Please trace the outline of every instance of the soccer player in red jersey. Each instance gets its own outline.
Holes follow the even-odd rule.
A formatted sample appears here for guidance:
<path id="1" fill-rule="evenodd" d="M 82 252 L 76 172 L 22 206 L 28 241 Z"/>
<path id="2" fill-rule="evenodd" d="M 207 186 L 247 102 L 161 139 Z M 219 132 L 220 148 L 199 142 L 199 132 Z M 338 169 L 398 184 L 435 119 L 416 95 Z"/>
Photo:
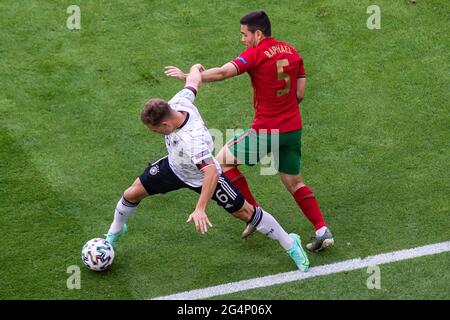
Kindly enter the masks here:
<path id="1" fill-rule="evenodd" d="M 202 82 L 220 81 L 247 72 L 252 80 L 255 115 L 250 128 L 240 135 L 236 136 L 225 145 L 217 156 L 225 175 L 232 181 L 250 204 L 257 205 L 244 176 L 240 172 L 237 166 L 241 164 L 253 165 L 271 151 L 281 180 L 305 215 L 315 228 L 315 239 L 305 247 L 312 251 L 319 251 L 334 244 L 334 239 L 326 224 L 313 192 L 303 181 L 300 173 L 302 120 L 299 109 L 299 104 L 303 99 L 306 81 L 303 60 L 291 45 L 277 40 L 271 36 L 271 26 L 269 18 L 264 11 L 255 11 L 244 16 L 240 21 L 241 26 L 242 42 L 248 47 L 237 58 L 220 67 L 208 69 L 202 72 Z M 166 68 L 166 75 L 185 81 L 186 76 L 180 69 L 171 66 Z M 248 225 L 242 236 L 247 238 L 254 230 Z"/>

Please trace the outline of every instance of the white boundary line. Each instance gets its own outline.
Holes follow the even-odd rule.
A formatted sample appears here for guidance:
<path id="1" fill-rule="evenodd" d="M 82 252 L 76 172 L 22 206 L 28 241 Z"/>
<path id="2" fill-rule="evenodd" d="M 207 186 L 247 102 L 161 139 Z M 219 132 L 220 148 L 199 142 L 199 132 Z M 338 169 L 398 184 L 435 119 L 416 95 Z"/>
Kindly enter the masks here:
<path id="1" fill-rule="evenodd" d="M 165 296 L 156 297 L 151 300 L 189 300 L 204 299 L 215 296 L 228 294 L 252 289 L 264 287 L 322 276 L 336 273 L 355 270 L 377 265 L 395 262 L 425 256 L 437 254 L 446 252 L 450 252 L 450 241 L 448 241 L 429 245 L 387 253 L 367 257 L 363 259 L 359 258 L 311 268 L 307 273 L 298 271 L 294 271 L 246 280 L 219 285 L 205 288 L 182 292 Z"/>

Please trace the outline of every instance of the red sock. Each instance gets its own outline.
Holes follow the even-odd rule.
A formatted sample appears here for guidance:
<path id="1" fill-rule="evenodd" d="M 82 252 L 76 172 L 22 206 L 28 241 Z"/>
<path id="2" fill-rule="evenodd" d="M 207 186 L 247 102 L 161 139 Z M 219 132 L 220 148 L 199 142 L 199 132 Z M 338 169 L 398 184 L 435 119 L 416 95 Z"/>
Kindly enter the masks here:
<path id="1" fill-rule="evenodd" d="M 242 174 L 238 169 L 239 168 L 235 167 L 230 170 L 229 170 L 223 173 L 239 190 L 247 202 L 254 206 L 259 206 L 259 205 L 254 198 L 250 190 L 246 180 L 244 176 Z"/>
<path id="2" fill-rule="evenodd" d="M 298 205 L 301 209 L 310 222 L 314 225 L 315 231 L 322 227 L 326 225 L 316 199 L 312 190 L 307 186 L 303 186 L 296 191 L 293 196 Z"/>

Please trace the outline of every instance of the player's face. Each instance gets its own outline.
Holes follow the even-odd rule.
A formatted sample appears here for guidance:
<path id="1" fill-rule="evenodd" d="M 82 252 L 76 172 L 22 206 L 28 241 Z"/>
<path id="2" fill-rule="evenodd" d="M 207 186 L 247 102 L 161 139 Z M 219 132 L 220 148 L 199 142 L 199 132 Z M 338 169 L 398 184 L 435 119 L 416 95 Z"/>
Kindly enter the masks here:
<path id="1" fill-rule="evenodd" d="M 248 29 L 247 25 L 241 25 L 240 30 L 242 36 L 241 41 L 248 47 L 256 47 L 257 43 L 256 38 L 256 34 L 248 30 Z"/>

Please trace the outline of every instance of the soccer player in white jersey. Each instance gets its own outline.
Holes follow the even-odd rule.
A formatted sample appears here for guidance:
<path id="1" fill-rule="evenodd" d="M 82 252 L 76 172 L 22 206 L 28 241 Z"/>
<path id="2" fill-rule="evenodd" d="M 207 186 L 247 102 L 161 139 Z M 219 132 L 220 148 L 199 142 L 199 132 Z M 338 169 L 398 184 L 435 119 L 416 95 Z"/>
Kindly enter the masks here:
<path id="1" fill-rule="evenodd" d="M 309 267 L 309 260 L 301 244 L 299 236 L 293 233 L 288 234 L 275 219 L 272 215 L 261 208 L 250 205 L 243 197 L 239 191 L 224 175 L 219 164 L 212 154 L 213 146 L 213 140 L 198 110 L 193 103 L 200 86 L 202 66 L 198 64 L 191 67 L 184 89 L 179 92 L 168 102 L 161 99 L 152 99 L 147 102 L 141 113 L 141 121 L 152 131 L 165 135 L 165 139 L 168 155 L 149 165 L 145 170 L 124 193 L 116 207 L 113 222 L 105 238 L 115 247 L 117 240 L 127 231 L 126 220 L 133 214 L 142 198 L 156 194 L 162 194 L 183 188 L 188 188 L 200 194 L 195 210 L 189 215 L 187 222 L 194 221 L 196 230 L 201 233 L 205 233 L 212 225 L 207 217 L 206 210 L 209 200 L 214 200 L 227 211 L 268 237 L 279 242 L 296 264 L 301 271 L 307 271 Z"/>

